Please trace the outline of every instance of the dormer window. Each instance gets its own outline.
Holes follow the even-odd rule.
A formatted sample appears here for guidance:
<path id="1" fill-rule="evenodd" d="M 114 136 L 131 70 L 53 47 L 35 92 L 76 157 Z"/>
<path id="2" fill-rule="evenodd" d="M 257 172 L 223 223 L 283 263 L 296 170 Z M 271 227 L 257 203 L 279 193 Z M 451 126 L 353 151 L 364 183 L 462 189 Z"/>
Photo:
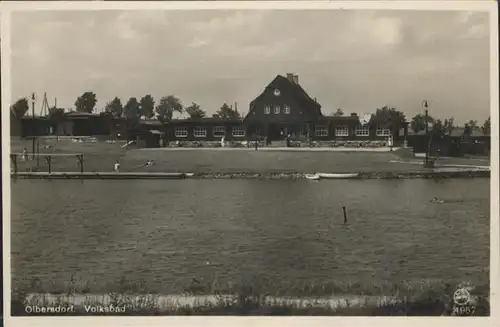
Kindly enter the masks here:
<path id="1" fill-rule="evenodd" d="M 268 105 L 267 104 L 264 108 L 264 113 L 266 114 L 270 114 L 270 106 Z"/>
<path id="2" fill-rule="evenodd" d="M 278 105 L 276 105 L 274 109 L 275 114 L 280 114 L 280 106 Z"/>
<path id="3" fill-rule="evenodd" d="M 274 95 L 277 96 L 281 95 L 280 94 L 280 90 L 279 89 L 275 89 L 274 91 Z"/>

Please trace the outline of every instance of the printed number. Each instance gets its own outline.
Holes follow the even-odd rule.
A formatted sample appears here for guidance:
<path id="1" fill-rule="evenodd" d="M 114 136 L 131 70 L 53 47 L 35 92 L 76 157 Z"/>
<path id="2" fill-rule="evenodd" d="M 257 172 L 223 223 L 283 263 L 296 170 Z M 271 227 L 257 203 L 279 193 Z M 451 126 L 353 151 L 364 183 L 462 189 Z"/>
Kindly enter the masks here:
<path id="1" fill-rule="evenodd" d="M 467 306 L 463 306 L 465 307 L 457 306 L 459 307 L 454 307 L 453 312 L 456 316 L 474 316 L 475 311 L 475 307 Z"/>

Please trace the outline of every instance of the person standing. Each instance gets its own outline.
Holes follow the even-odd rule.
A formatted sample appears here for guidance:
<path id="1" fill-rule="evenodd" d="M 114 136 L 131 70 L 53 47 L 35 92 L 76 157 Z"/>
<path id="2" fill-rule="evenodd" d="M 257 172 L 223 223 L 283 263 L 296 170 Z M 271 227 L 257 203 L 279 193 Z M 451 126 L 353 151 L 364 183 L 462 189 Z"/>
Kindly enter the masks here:
<path id="1" fill-rule="evenodd" d="M 27 155 L 28 151 L 27 148 L 23 148 L 22 153 L 21 160 L 24 161 L 27 159 Z"/>
<path id="2" fill-rule="evenodd" d="M 115 164 L 114 165 L 114 170 L 115 172 L 119 172 L 120 170 L 120 164 L 119 160 L 116 160 Z"/>

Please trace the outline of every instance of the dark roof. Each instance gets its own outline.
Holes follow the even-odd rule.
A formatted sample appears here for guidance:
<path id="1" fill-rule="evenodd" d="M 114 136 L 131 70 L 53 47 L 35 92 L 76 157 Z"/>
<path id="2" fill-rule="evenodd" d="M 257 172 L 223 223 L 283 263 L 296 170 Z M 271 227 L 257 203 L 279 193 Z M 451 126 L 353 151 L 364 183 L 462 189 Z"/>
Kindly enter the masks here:
<path id="1" fill-rule="evenodd" d="M 242 120 L 241 118 L 231 119 L 225 119 L 218 117 L 205 117 L 203 118 L 194 118 L 176 119 L 172 120 L 173 123 L 178 122 L 199 123 L 214 123 L 221 122 L 219 123 L 230 122 L 241 122 Z"/>
<path id="2" fill-rule="evenodd" d="M 178 119 L 174 119 L 168 122 L 167 124 L 171 124 L 194 123 L 199 123 L 201 124 L 206 123 L 225 123 L 229 122 L 234 123 L 241 123 L 243 119 L 225 119 L 217 117 L 206 117 L 202 118 L 192 118 Z M 158 120 L 154 119 L 151 120 L 141 120 L 141 124 L 148 125 L 157 126 L 163 124 Z"/>
<path id="3" fill-rule="evenodd" d="M 357 116 L 322 116 L 321 120 L 322 119 L 327 120 L 337 120 L 354 121 L 359 121 L 359 117 Z"/>
<path id="4" fill-rule="evenodd" d="M 451 137 L 460 137 L 464 135 L 465 128 L 463 127 L 454 127 L 450 134 Z M 473 130 L 471 136 L 473 137 L 477 137 L 488 136 L 490 135 L 484 134 L 484 132 L 479 128 L 477 128 Z M 411 129 L 408 129 L 408 135 L 424 135 L 426 134 L 425 130 L 420 131 L 416 133 Z M 432 131 L 432 129 L 429 130 Z"/>
<path id="5" fill-rule="evenodd" d="M 85 117 L 98 116 L 98 114 L 93 113 L 81 112 L 75 111 L 65 112 L 65 116 L 72 117 L 79 117 L 77 116 Z"/>
<path id="6" fill-rule="evenodd" d="M 20 118 L 23 120 L 48 120 L 48 117 L 46 116 L 35 116 L 37 115 L 33 116 L 29 115 L 30 116 L 24 116 Z"/>
<path id="7" fill-rule="evenodd" d="M 291 81 L 285 77 L 278 75 L 273 79 L 273 81 L 266 86 L 266 90 L 270 88 L 274 89 L 275 88 L 282 89 L 284 86 L 292 90 L 292 95 L 295 96 L 301 107 L 314 110 L 317 114 L 321 115 L 321 105 L 316 101 L 310 97 L 300 84 Z M 263 92 L 260 96 L 253 100 L 250 104 L 250 111 L 254 104 L 265 92 Z"/>
<path id="8" fill-rule="evenodd" d="M 455 127 L 451 132 L 451 136 L 460 136 L 464 135 L 465 128 L 463 127 Z M 474 137 L 481 136 L 487 136 L 489 135 L 485 135 L 481 128 L 474 128 L 472 131 L 471 136 L 476 136 Z"/>

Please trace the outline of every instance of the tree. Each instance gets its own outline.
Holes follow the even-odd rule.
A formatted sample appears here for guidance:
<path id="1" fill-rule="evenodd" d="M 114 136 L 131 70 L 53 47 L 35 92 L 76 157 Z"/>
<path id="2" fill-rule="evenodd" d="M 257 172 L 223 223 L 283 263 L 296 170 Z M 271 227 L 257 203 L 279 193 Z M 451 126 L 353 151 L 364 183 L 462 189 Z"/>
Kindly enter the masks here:
<path id="1" fill-rule="evenodd" d="M 469 120 L 469 122 L 467 123 L 471 129 L 472 130 L 476 129 L 478 124 L 476 120 Z"/>
<path id="2" fill-rule="evenodd" d="M 154 117 L 154 111 L 155 103 L 154 98 L 150 95 L 148 94 L 141 98 L 140 103 L 140 109 L 141 115 L 146 117 L 146 118 L 150 119 Z"/>
<path id="3" fill-rule="evenodd" d="M 125 106 L 124 107 L 124 116 L 129 120 L 133 120 L 140 119 L 141 115 L 140 109 L 140 105 L 136 98 L 135 97 L 131 97 L 127 102 Z"/>
<path id="4" fill-rule="evenodd" d="M 191 118 L 202 118 L 206 117 L 206 113 L 205 111 L 201 109 L 199 105 L 193 102 L 191 105 L 186 108 L 185 109 L 186 113 L 188 113 Z"/>
<path id="5" fill-rule="evenodd" d="M 344 115 L 344 113 L 342 109 L 340 108 L 339 108 L 335 111 L 337 112 L 332 113 L 331 116 L 339 117 Z"/>
<path id="6" fill-rule="evenodd" d="M 426 119 L 425 115 L 422 114 L 418 114 L 413 117 L 411 121 L 410 126 L 414 133 L 418 133 L 421 131 L 425 131 L 426 125 Z M 427 117 L 427 122 L 432 124 L 434 122 L 434 118 L 430 116 Z"/>
<path id="7" fill-rule="evenodd" d="M 446 132 L 445 129 L 443 122 L 439 119 L 437 119 L 433 124 L 432 129 L 431 131 L 434 137 L 442 137 L 445 133 Z"/>
<path id="8" fill-rule="evenodd" d="M 454 125 L 454 119 L 452 116 L 451 118 L 445 119 L 443 124 L 444 132 L 447 135 L 451 135 L 453 130 L 455 126 Z"/>
<path id="9" fill-rule="evenodd" d="M 108 102 L 105 107 L 105 112 L 111 115 L 111 117 L 120 118 L 123 116 L 124 110 L 123 106 L 120 99 L 116 96 L 112 101 Z"/>
<path id="10" fill-rule="evenodd" d="M 97 102 L 96 94 L 93 92 L 88 91 L 88 92 L 83 93 L 80 97 L 78 97 L 74 104 L 76 109 L 76 111 L 81 112 L 91 113 L 94 109 Z"/>
<path id="11" fill-rule="evenodd" d="M 483 124 L 481 127 L 482 131 L 485 135 L 490 135 L 491 131 L 491 117 L 488 117 L 488 118 Z"/>
<path id="12" fill-rule="evenodd" d="M 28 100 L 27 98 L 22 98 L 18 100 L 11 106 L 11 115 L 16 119 L 20 119 L 26 114 L 29 109 L 29 105 Z"/>
<path id="13" fill-rule="evenodd" d="M 217 116 L 225 120 L 234 119 L 236 119 L 240 118 L 240 114 L 226 103 L 225 102 L 217 112 L 216 111 Z"/>
<path id="14" fill-rule="evenodd" d="M 155 110 L 157 118 L 160 122 L 165 123 L 171 120 L 174 112 L 183 113 L 183 106 L 180 100 L 172 95 L 161 98 L 158 106 L 156 106 Z"/>
<path id="15" fill-rule="evenodd" d="M 403 127 L 406 121 L 406 118 L 403 112 L 399 111 L 395 108 L 389 108 L 388 106 L 384 106 L 384 107 L 377 109 L 375 115 L 375 121 L 379 122 L 383 127 L 391 129 L 392 135 L 398 135 L 401 127 Z"/>
<path id="16" fill-rule="evenodd" d="M 140 111 L 140 105 L 136 98 L 135 97 L 131 97 L 127 102 L 124 107 L 124 115 L 126 119 L 126 124 L 128 133 L 128 137 L 130 140 L 130 135 L 134 133 L 137 129 L 139 125 L 140 121 L 141 114 Z"/>

